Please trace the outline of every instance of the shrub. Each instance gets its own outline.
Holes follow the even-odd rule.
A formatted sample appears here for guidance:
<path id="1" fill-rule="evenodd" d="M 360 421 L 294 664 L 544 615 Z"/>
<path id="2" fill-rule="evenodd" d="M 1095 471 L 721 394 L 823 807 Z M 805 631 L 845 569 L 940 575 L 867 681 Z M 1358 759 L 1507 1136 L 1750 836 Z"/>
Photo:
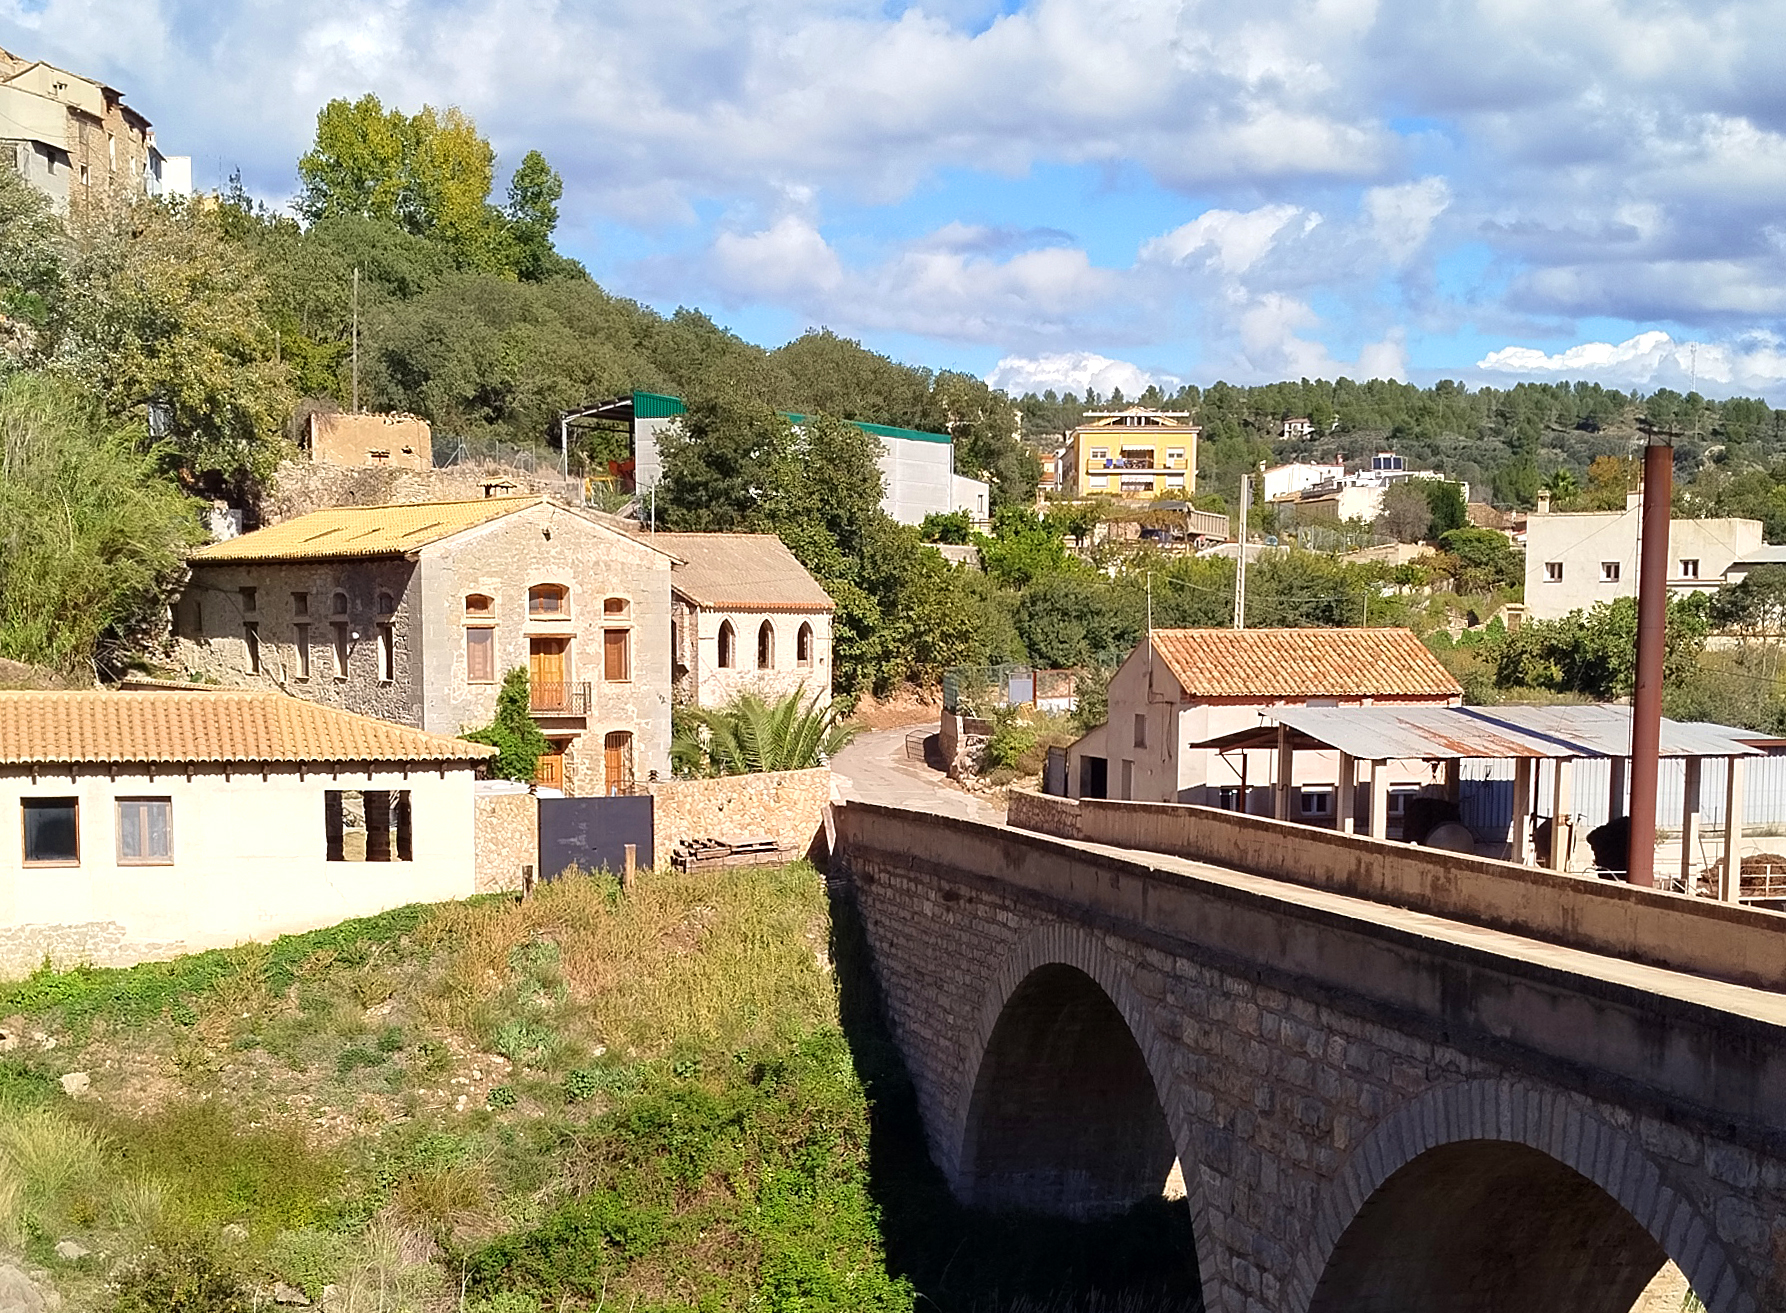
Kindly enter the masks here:
<path id="1" fill-rule="evenodd" d="M 238 1279 L 210 1250 L 188 1242 L 166 1248 L 152 1247 L 135 1264 L 121 1270 L 114 1276 L 117 1292 L 114 1313 L 165 1313 L 169 1310 L 179 1310 L 183 1313 L 249 1313 L 252 1302 Z"/>
<path id="2" fill-rule="evenodd" d="M 498 694 L 495 717 L 489 726 L 466 733 L 462 737 L 469 741 L 496 747 L 499 755 L 488 763 L 490 777 L 531 783 L 536 775 L 539 758 L 549 750 L 549 745 L 532 714 L 528 670 L 517 666 L 506 673 Z"/>

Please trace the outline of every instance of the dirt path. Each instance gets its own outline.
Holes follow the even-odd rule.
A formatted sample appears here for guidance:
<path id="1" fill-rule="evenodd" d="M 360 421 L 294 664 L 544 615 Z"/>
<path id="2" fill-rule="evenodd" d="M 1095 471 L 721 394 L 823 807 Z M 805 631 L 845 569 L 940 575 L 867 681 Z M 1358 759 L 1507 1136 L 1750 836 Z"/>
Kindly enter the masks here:
<path id="1" fill-rule="evenodd" d="M 951 786 L 941 771 L 908 756 L 907 736 L 934 731 L 934 721 L 926 725 L 873 731 L 862 735 L 831 761 L 835 788 L 840 798 L 909 808 L 964 819 L 1000 824 L 1005 820 L 1003 807 Z"/>

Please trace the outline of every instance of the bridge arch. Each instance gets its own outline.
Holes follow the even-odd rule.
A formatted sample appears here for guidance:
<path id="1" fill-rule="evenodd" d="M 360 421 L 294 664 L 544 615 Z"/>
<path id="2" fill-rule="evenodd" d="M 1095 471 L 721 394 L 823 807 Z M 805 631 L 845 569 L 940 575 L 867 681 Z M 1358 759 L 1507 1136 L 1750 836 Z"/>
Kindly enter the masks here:
<path id="1" fill-rule="evenodd" d="M 1339 1174 L 1329 1183 L 1293 1275 L 1294 1294 L 1285 1306 L 1300 1313 L 1395 1313 L 1407 1309 L 1445 1308 L 1471 1313 L 1478 1309 L 1551 1306 L 1589 1313 L 1624 1313 L 1667 1258 L 1675 1261 L 1711 1313 L 1753 1313 L 1754 1308 L 1706 1216 L 1667 1183 L 1633 1137 L 1604 1120 L 1585 1099 L 1512 1081 L 1477 1080 L 1440 1086 L 1404 1104 L 1357 1144 Z"/>
<path id="2" fill-rule="evenodd" d="M 1051 1211 L 1082 1216 L 1114 1211 L 1162 1189 L 1175 1158 L 1181 1165 L 1199 1261 L 1210 1252 L 1190 1133 L 1170 1054 L 1148 1002 L 1135 987 L 1131 967 L 1090 932 L 1065 923 L 1037 929 L 1013 949 L 987 987 L 978 1021 L 963 1042 L 954 1126 L 943 1151 L 949 1176 L 963 1202 L 999 1206 L 1023 1200 Z M 1044 1097 L 1001 1106 L 1001 1097 L 1019 1089 L 1040 1090 Z M 1030 1170 L 1013 1170 L 1019 1152 L 1038 1156 Z"/>

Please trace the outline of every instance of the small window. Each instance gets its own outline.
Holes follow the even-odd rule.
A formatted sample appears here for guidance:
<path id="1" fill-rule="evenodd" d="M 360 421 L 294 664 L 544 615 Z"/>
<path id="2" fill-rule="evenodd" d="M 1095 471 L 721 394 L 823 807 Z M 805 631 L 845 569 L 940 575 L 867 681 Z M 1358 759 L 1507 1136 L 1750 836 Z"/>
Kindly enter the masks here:
<path id="1" fill-rule="evenodd" d="M 311 674 L 310 625 L 306 623 L 300 623 L 295 626 L 295 640 L 297 675 L 300 680 L 308 680 Z"/>
<path id="2" fill-rule="evenodd" d="M 718 635 L 718 665 L 722 668 L 733 668 L 736 664 L 736 636 L 731 621 L 722 621 Z"/>
<path id="3" fill-rule="evenodd" d="M 297 617 L 307 617 L 309 613 L 309 600 L 307 592 L 292 592 L 293 615 Z"/>
<path id="4" fill-rule="evenodd" d="M 1090 477 L 1089 484 L 1094 489 L 1106 489 L 1108 486 L 1108 476 L 1102 475 L 1095 475 Z"/>
<path id="5" fill-rule="evenodd" d="M 484 618 L 493 618 L 495 614 L 495 607 L 494 600 L 486 595 L 476 593 L 466 596 L 464 608 L 467 617 Z"/>
<path id="6" fill-rule="evenodd" d="M 1180 447 L 1167 448 L 1166 457 L 1168 461 L 1183 461 L 1185 457 L 1185 449 Z"/>
<path id="7" fill-rule="evenodd" d="M 262 662 L 258 622 L 246 622 L 243 627 L 246 656 L 246 668 L 249 674 L 262 674 Z"/>
<path id="8" fill-rule="evenodd" d="M 79 865 L 78 820 L 78 799 L 71 797 L 21 799 L 23 826 L 23 857 L 26 865 Z"/>
<path id="9" fill-rule="evenodd" d="M 1700 561 L 1696 558 L 1682 559 L 1679 563 L 1681 578 L 1690 579 L 1698 579 L 1700 575 Z"/>
<path id="10" fill-rule="evenodd" d="M 378 614 L 385 616 L 393 615 L 396 609 L 393 595 L 387 591 L 380 591 L 377 596 L 377 604 Z"/>
<path id="11" fill-rule="evenodd" d="M 1416 797 L 1418 791 L 1414 789 L 1404 788 L 1389 791 L 1387 814 L 1391 819 L 1405 817 L 1407 802 L 1412 798 Z"/>
<path id="12" fill-rule="evenodd" d="M 381 624 L 377 628 L 377 641 L 379 672 L 380 682 L 393 683 L 395 676 L 394 632 L 393 625 Z"/>
<path id="13" fill-rule="evenodd" d="M 760 626 L 757 638 L 757 667 L 761 670 L 773 670 L 775 663 L 775 635 L 771 622 L 765 620 Z"/>
<path id="14" fill-rule="evenodd" d="M 611 618 L 626 618 L 630 613 L 630 600 L 620 597 L 609 597 L 604 600 L 603 607 L 604 616 Z"/>
<path id="15" fill-rule="evenodd" d="M 1563 578 L 1563 563 L 1558 560 L 1544 563 L 1545 582 L 1561 582 Z"/>
<path id="16" fill-rule="evenodd" d="M 625 682 L 630 680 L 630 629 L 606 629 L 603 634 L 604 680 L 611 682 Z"/>
<path id="17" fill-rule="evenodd" d="M 1602 583 L 1616 583 L 1620 580 L 1621 563 L 1617 561 L 1602 561 L 1600 567 L 1600 577 Z"/>
<path id="18" fill-rule="evenodd" d="M 1300 790 L 1301 812 L 1303 816 L 1324 817 L 1332 815 L 1333 809 L 1333 791 L 1329 789 L 1316 789 L 1304 788 Z"/>
<path id="19" fill-rule="evenodd" d="M 335 592 L 332 598 L 331 614 L 335 616 L 346 616 L 348 612 L 348 600 L 345 592 Z"/>
<path id="20" fill-rule="evenodd" d="M 80 182 L 83 186 L 89 185 L 90 181 L 89 166 L 86 164 L 81 164 L 79 171 L 79 176 Z"/>
<path id="21" fill-rule="evenodd" d="M 1135 713 L 1134 718 L 1133 730 L 1134 744 L 1135 748 L 1145 748 L 1147 744 L 1147 718 L 1145 713 Z"/>
<path id="22" fill-rule="evenodd" d="M 346 622 L 338 621 L 332 623 L 335 672 L 335 679 L 345 680 L 348 674 L 349 646 L 349 629 Z"/>
<path id="23" fill-rule="evenodd" d="M 1108 448 L 1104 447 L 1091 447 L 1088 453 L 1088 459 L 1094 461 L 1102 461 L 1108 459 Z"/>
<path id="24" fill-rule="evenodd" d="M 529 616 L 536 618 L 565 618 L 568 614 L 568 589 L 562 585 L 544 584 L 529 588 Z"/>
<path id="25" fill-rule="evenodd" d="M 797 633 L 796 646 L 796 661 L 801 666 L 810 666 L 814 664 L 814 632 L 810 623 L 802 623 Z"/>
<path id="26" fill-rule="evenodd" d="M 413 861 L 413 838 L 409 790 L 328 790 L 324 792 L 326 858 L 330 861 L 357 862 Z"/>
<path id="27" fill-rule="evenodd" d="M 495 656 L 494 652 L 495 630 L 491 628 L 468 628 L 465 632 L 468 682 L 486 684 L 495 682 Z"/>
<path id="28" fill-rule="evenodd" d="M 240 600 L 241 608 L 244 613 L 254 613 L 257 608 L 257 589 L 253 587 L 242 587 L 238 589 Z"/>
<path id="29" fill-rule="evenodd" d="M 171 864 L 171 799 L 165 798 L 122 798 L 117 801 L 117 847 L 119 863 L 127 865 Z"/>

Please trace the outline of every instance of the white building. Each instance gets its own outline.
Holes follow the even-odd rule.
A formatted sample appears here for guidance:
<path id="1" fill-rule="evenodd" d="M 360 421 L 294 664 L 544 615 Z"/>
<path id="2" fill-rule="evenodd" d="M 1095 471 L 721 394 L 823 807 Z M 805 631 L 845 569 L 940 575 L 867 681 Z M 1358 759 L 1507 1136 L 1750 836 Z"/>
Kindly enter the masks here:
<path id="1" fill-rule="evenodd" d="M 1292 462 L 1268 468 L 1262 474 L 1262 495 L 1264 500 L 1270 501 L 1299 492 L 1306 488 L 1329 482 L 1337 484 L 1346 475 L 1343 462 L 1337 460 L 1331 464 L 1311 462 Z"/>
<path id="2" fill-rule="evenodd" d="M 1547 498 L 1540 499 L 1539 510 L 1527 518 L 1525 570 L 1525 602 L 1530 619 L 1551 620 L 1621 597 L 1636 597 L 1638 589 L 1642 509 L 1640 494 L 1631 493 L 1624 511 L 1551 513 Z M 1672 521 L 1670 528 L 1668 582 L 1670 595 L 1718 589 L 1729 571 L 1733 579 L 1744 573 L 1733 568 L 1737 562 L 1751 558 L 1763 547 L 1763 525 L 1757 520 L 1727 518 Z"/>
<path id="3" fill-rule="evenodd" d="M 1389 487 L 1413 480 L 1446 480 L 1448 476 L 1436 471 L 1407 469 L 1404 458 L 1392 452 L 1375 453 L 1369 469 L 1347 474 L 1342 464 L 1333 466 L 1309 465 L 1286 465 L 1265 472 L 1266 499 L 1276 504 L 1288 523 L 1318 521 L 1375 520 L 1380 513 Z M 1281 474 L 1279 482 L 1288 490 L 1273 494 L 1272 475 L 1280 471 L 1298 471 L 1294 474 Z M 1469 484 L 1458 481 L 1463 501 L 1468 502 Z M 1326 477 L 1310 478 L 1312 471 L 1323 471 Z"/>
<path id="4" fill-rule="evenodd" d="M 1461 688 L 1432 653 L 1407 629 L 1186 629 L 1153 631 L 1130 655 L 1108 686 L 1108 720 L 1068 748 L 1069 796 L 1199 804 L 1270 815 L 1276 753 L 1252 751 L 1221 754 L 1200 745 L 1224 735 L 1256 726 L 1274 708 L 1286 706 L 1441 706 L 1461 703 Z M 1294 818 L 1331 817 L 1339 767 L 1337 753 L 1296 753 Z M 1390 781 L 1409 790 L 1428 781 L 1415 762 Z"/>
<path id="5" fill-rule="evenodd" d="M 59 965 L 118 965 L 297 932 L 411 903 L 466 897 L 475 892 L 474 778 L 476 765 L 496 750 L 269 692 L 170 690 L 134 692 L 0 692 L 0 976 L 29 972 L 48 956 Z"/>

